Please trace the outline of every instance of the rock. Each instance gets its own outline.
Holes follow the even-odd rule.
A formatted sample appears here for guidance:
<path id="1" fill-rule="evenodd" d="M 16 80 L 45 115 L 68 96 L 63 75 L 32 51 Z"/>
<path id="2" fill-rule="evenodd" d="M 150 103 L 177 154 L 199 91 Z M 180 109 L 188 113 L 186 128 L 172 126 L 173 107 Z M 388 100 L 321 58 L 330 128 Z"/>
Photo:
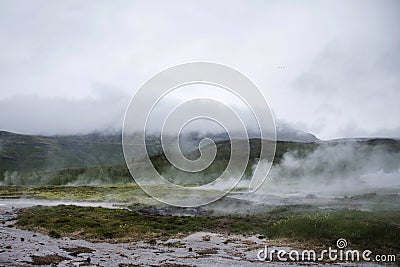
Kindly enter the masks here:
<path id="1" fill-rule="evenodd" d="M 307 194 L 306 197 L 306 199 L 317 199 L 317 196 L 313 194 Z"/>
<path id="2" fill-rule="evenodd" d="M 204 210 L 200 207 L 193 208 L 183 207 L 166 207 L 147 206 L 137 209 L 130 207 L 132 210 L 136 210 L 139 213 L 145 215 L 154 215 L 167 216 L 171 215 L 176 216 L 195 216 L 204 215 L 208 213 L 208 212 Z"/>
<path id="3" fill-rule="evenodd" d="M 67 255 L 69 255 L 75 257 L 79 256 L 78 255 L 78 253 L 76 252 L 72 252 Z"/>

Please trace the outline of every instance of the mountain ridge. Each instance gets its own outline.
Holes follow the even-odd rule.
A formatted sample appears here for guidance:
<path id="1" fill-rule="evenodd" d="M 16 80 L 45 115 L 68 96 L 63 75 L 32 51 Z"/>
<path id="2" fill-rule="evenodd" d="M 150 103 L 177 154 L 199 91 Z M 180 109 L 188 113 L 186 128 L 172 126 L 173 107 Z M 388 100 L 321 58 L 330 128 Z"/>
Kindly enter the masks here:
<path id="1" fill-rule="evenodd" d="M 44 171 L 65 168 L 104 165 L 124 163 L 124 159 L 121 142 L 123 137 L 119 134 L 109 134 L 95 133 L 83 135 L 48 136 L 34 135 L 27 135 L 5 131 L 0 131 L 0 177 L 5 171 L 16 170 L 22 171 L 35 169 Z M 310 143 L 307 147 L 311 147 L 318 143 L 342 143 L 344 139 L 338 140 L 323 141 L 310 134 L 304 133 L 305 138 L 303 142 L 296 141 L 301 134 L 292 138 L 289 134 L 284 138 L 280 138 L 285 140 L 278 140 L 279 148 L 276 152 L 278 158 L 282 156 L 285 151 L 299 147 L 304 147 L 300 144 L 305 144 Z M 371 139 L 354 140 L 348 139 L 351 143 L 364 142 L 373 144 L 384 144 L 394 147 L 399 146 L 400 142 L 394 139 L 371 138 Z M 161 145 L 156 139 L 152 139 L 148 148 L 152 151 L 152 155 L 160 154 L 162 150 Z M 224 139 L 220 136 L 216 135 L 214 138 L 219 145 L 227 148 L 229 145 L 229 140 Z M 196 148 L 198 142 L 201 138 L 197 135 L 193 135 L 189 141 L 196 145 L 191 147 Z M 255 137 L 252 146 L 257 146 L 258 142 Z"/>

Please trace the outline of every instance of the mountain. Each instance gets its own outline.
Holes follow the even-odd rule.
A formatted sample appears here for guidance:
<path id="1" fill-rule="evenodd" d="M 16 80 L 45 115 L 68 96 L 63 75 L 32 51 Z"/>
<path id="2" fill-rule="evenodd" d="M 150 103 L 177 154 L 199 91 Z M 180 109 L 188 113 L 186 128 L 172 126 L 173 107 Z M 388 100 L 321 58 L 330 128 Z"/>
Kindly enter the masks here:
<path id="1" fill-rule="evenodd" d="M 48 136 L 26 135 L 0 131 L 0 174 L 7 170 L 29 170 L 34 169 L 49 170 L 69 167 L 99 165 L 108 164 L 119 163 L 124 160 L 122 152 L 121 139 L 121 135 L 106 135 L 96 134 L 69 136 Z"/>
<path id="2" fill-rule="evenodd" d="M 85 135 L 63 136 L 48 136 L 26 135 L 0 131 L 0 184 L 51 184 L 55 185 L 70 184 L 110 183 L 131 182 L 131 177 L 124 161 L 120 134 L 106 134 L 96 133 Z M 347 142 L 351 146 L 359 147 L 362 152 L 368 151 L 373 152 L 377 147 L 386 153 L 400 153 L 400 140 L 378 138 L 370 139 L 357 139 L 322 141 L 306 133 L 301 133 L 294 135 L 287 134 L 285 139 L 296 140 L 307 140 L 302 142 L 284 141 L 277 141 L 274 164 L 279 164 L 285 153 L 292 152 L 299 157 L 305 157 L 316 149 L 322 146 L 329 147 L 337 146 Z M 193 178 L 194 181 L 202 180 L 207 181 L 225 169 L 230 157 L 231 140 L 225 140 L 226 136 L 217 134 L 211 137 L 215 142 L 218 149 L 215 162 L 201 174 Z M 172 180 L 180 176 L 175 171 L 171 171 L 171 166 L 162 151 L 158 137 L 152 135 L 149 139 L 150 157 L 154 166 L 163 174 L 169 174 Z M 185 136 L 184 140 L 187 144 L 187 156 L 194 159 L 198 157 L 200 153 L 196 149 L 201 136 L 195 133 Z M 262 140 L 258 138 L 251 138 L 250 143 L 250 157 L 246 175 L 251 174 L 251 167 L 258 159 L 261 146 Z M 245 140 L 234 140 L 234 142 L 245 142 Z"/>
<path id="3" fill-rule="evenodd" d="M 0 171 L 18 169 L 18 170 L 41 169 L 53 169 L 69 167 L 98 165 L 119 163 L 124 161 L 122 150 L 120 133 L 109 134 L 95 133 L 83 135 L 57 136 L 50 136 L 28 135 L 13 133 L 4 131 L 0 131 Z M 277 134 L 278 140 L 282 141 L 305 142 L 314 142 L 318 140 L 314 135 L 295 130 L 288 127 L 278 127 Z M 198 133 L 190 133 L 181 140 L 182 147 L 184 151 L 190 151 L 197 147 L 201 137 Z M 161 150 L 161 145 L 157 137 L 151 136 L 146 140 L 149 143 L 148 148 L 152 155 L 160 154 Z M 229 139 L 226 134 L 211 134 L 207 136 L 216 141 Z M 250 137 L 255 137 L 250 134 Z"/>
<path id="4" fill-rule="evenodd" d="M 306 142 L 306 143 L 319 141 L 319 139 L 313 134 L 305 132 L 298 130 L 295 129 L 286 124 L 277 124 L 276 130 L 277 136 L 277 140 L 279 141 L 300 142 Z"/>

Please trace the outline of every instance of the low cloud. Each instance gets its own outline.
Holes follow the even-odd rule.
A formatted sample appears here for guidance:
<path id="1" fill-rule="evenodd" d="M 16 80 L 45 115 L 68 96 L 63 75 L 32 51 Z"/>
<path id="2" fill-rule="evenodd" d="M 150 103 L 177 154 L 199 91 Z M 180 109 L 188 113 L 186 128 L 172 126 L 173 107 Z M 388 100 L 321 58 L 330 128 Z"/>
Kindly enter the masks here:
<path id="1" fill-rule="evenodd" d="M 0 120 L 1 130 L 30 134 L 41 134 L 45 135 L 60 134 L 83 134 L 98 131 L 121 129 L 123 115 L 130 98 L 125 92 L 114 89 L 106 89 L 105 87 L 96 89 L 92 97 L 88 97 L 77 99 L 71 99 L 56 97 L 46 97 L 35 95 L 24 95 L 16 96 L 0 100 Z"/>

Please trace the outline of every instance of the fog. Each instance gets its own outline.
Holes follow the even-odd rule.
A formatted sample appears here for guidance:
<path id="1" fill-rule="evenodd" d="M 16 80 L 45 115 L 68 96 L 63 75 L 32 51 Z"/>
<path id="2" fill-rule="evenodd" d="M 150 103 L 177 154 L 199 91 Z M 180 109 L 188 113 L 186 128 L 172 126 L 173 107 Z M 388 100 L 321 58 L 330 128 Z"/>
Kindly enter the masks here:
<path id="1" fill-rule="evenodd" d="M 400 39 L 398 31 L 400 8 L 399 1 L 386 0 L 320 1 L 184 1 L 155 2 L 151 1 L 65 1 L 33 0 L 29 1 L 5 0 L 0 3 L 0 129 L 28 134 L 71 134 L 105 130 L 110 128 L 120 130 L 124 111 L 131 97 L 145 81 L 166 68 L 186 62 L 201 61 L 217 62 L 235 68 L 250 78 L 266 96 L 276 117 L 300 130 L 313 133 L 325 140 L 342 137 L 369 136 L 400 137 L 399 115 L 400 111 L 399 96 Z M 105 89 L 108 93 L 98 93 L 98 87 Z"/>
<path id="2" fill-rule="evenodd" d="M 9 97 L 4 99 L 0 99 L 0 120 L 1 130 L 7 130 L 19 133 L 28 134 L 55 135 L 54 134 L 66 135 L 91 133 L 97 130 L 102 131 L 120 131 L 122 126 L 122 121 L 124 112 L 129 100 L 129 95 L 122 91 L 98 85 L 93 90 L 92 96 L 79 99 L 73 98 L 51 97 L 45 97 L 33 94 L 31 95 L 20 95 Z"/>
<path id="3" fill-rule="evenodd" d="M 316 150 L 304 157 L 299 156 L 298 152 L 289 152 L 285 154 L 281 163 L 273 166 L 266 181 L 257 193 L 261 194 L 265 193 L 274 194 L 313 194 L 321 197 L 326 196 L 340 196 L 366 193 L 392 189 L 397 191 L 400 186 L 400 151 L 390 151 L 386 148 L 379 146 L 370 147 L 349 143 L 341 143 L 333 145 L 325 145 L 319 146 Z"/>

